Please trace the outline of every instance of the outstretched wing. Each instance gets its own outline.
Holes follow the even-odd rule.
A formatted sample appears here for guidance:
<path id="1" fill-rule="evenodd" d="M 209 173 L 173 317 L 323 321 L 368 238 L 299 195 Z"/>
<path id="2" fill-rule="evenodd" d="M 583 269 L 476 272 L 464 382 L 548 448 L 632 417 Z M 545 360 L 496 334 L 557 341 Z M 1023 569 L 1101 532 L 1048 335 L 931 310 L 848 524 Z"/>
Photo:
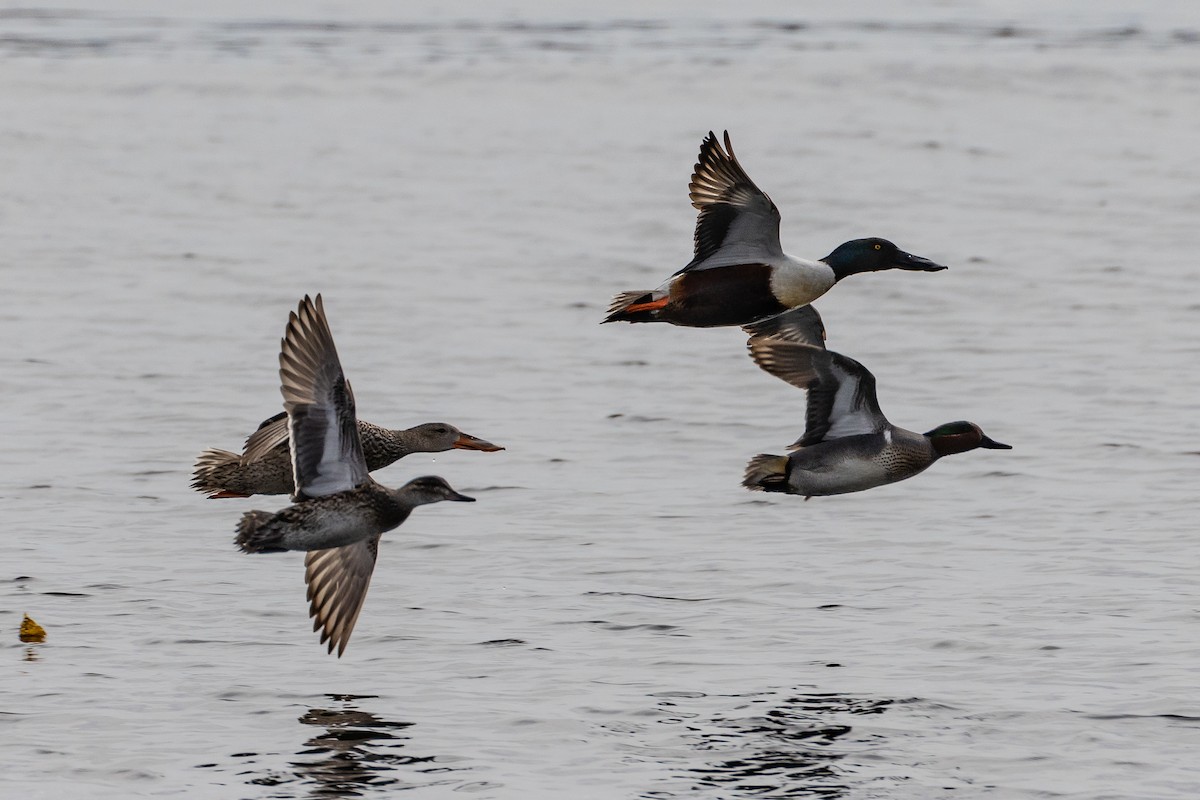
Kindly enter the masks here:
<path id="1" fill-rule="evenodd" d="M 280 361 L 281 390 L 289 420 L 289 430 L 297 499 L 325 496 L 357 487 L 369 479 L 355 415 L 355 405 L 351 387 L 344 377 L 323 307 L 321 295 L 317 294 L 315 302 L 306 295 L 296 312 L 291 313 L 281 346 Z"/>
<path id="2" fill-rule="evenodd" d="M 857 361 L 814 345 L 772 336 L 752 336 L 748 344 L 751 356 L 763 370 L 807 392 L 806 427 L 804 434 L 792 447 L 802 447 L 833 439 L 882 431 L 888 424 L 878 405 L 875 377 Z"/>
<path id="3" fill-rule="evenodd" d="M 826 337 L 825 327 L 817 310 L 811 305 L 805 305 L 743 326 L 743 330 L 752 337 L 762 338 L 773 337 L 824 349 Z"/>
<path id="4" fill-rule="evenodd" d="M 248 437 L 243 448 L 242 461 L 248 463 L 259 461 L 269 453 L 278 449 L 288 450 L 289 435 L 288 431 L 289 425 L 286 410 L 262 422 L 256 431 Z"/>
<path id="5" fill-rule="evenodd" d="M 328 652 L 332 653 L 336 646 L 339 658 L 345 650 L 366 596 L 377 557 L 380 534 L 368 539 L 338 548 L 309 551 L 305 556 L 307 595 L 310 605 L 309 614 L 314 620 L 313 630 L 321 632 L 320 644 L 328 641 Z"/>
<path id="6" fill-rule="evenodd" d="M 741 166 L 734 153 L 728 132 L 724 134 L 724 150 L 711 130 L 701 145 L 699 157 L 689 185 L 689 195 L 693 205 L 699 210 L 694 236 L 694 257 L 691 263 L 678 272 L 744 263 L 759 263 L 768 262 L 783 256 L 779 238 L 780 215 L 778 209 L 768 196 L 757 187 Z"/>

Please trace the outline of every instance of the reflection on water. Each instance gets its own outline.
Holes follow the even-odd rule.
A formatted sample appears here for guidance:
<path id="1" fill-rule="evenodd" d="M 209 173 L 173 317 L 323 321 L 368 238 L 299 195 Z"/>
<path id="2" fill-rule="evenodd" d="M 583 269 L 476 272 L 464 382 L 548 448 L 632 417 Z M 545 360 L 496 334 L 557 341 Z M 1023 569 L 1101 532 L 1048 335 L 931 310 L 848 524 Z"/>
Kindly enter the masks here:
<path id="1" fill-rule="evenodd" d="M 470 768 L 449 765 L 457 759 L 452 757 L 404 753 L 412 738 L 403 733 L 415 723 L 386 720 L 357 707 L 356 702 L 375 698 L 371 696 L 328 695 L 337 704 L 328 708 L 312 708 L 299 718 L 300 723 L 322 729 L 306 740 L 287 771 L 275 771 L 250 779 L 248 783 L 275 787 L 299 781 L 305 786 L 304 793 L 272 793 L 270 797 L 350 798 L 409 789 L 462 783 L 437 777 L 446 773 L 463 771 Z"/>
<path id="2" fill-rule="evenodd" d="M 412 723 L 383 720 L 371 713 L 359 710 L 351 703 L 366 697 L 332 696 L 342 704 L 335 708 L 313 708 L 299 719 L 302 724 L 321 727 L 325 729 L 306 742 L 308 749 L 297 754 L 305 759 L 292 764 L 299 774 L 313 783 L 310 792 L 313 796 L 352 797 L 361 795 L 364 790 L 397 784 L 399 780 L 394 773 L 399 765 L 433 762 L 433 756 L 422 757 L 403 755 L 395 751 L 405 746 L 409 738 L 398 733 L 410 727 Z"/>
<path id="3" fill-rule="evenodd" d="M 683 712 L 687 732 L 682 735 L 691 749 L 708 754 L 702 766 L 690 766 L 677 775 L 692 782 L 687 793 L 716 789 L 722 798 L 840 798 L 849 794 L 851 769 L 837 763 L 877 737 L 854 733 L 847 716 L 881 714 L 894 701 L 862 699 L 834 693 L 796 693 L 781 700 L 775 693 L 767 693 L 738 708 L 746 715 L 724 714 L 702 719 Z M 659 705 L 677 714 L 681 698 L 696 697 L 698 693 L 672 693 L 669 700 L 664 695 Z M 680 797 L 686 794 L 655 791 L 650 797 Z"/>

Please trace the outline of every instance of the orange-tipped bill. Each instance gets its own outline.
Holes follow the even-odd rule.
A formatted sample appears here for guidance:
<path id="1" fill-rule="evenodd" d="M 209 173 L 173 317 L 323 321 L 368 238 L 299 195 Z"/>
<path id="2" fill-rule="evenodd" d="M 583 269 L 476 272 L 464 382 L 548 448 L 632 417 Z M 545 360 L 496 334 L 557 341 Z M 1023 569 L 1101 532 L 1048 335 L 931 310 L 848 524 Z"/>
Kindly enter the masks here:
<path id="1" fill-rule="evenodd" d="M 494 452 L 504 450 L 505 448 L 465 433 L 461 433 L 459 437 L 453 444 L 453 449 L 459 449 L 474 450 L 488 452 Z"/>

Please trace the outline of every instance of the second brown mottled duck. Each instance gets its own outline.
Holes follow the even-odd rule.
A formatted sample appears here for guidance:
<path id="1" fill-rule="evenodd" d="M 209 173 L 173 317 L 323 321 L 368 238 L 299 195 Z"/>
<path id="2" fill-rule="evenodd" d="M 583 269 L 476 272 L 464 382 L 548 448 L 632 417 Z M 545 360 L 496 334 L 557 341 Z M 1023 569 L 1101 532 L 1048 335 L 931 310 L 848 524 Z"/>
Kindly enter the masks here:
<path id="1" fill-rule="evenodd" d="M 295 486 L 289 446 L 287 413 L 281 413 L 263 422 L 248 438 L 241 454 L 214 448 L 204 451 L 195 462 L 192 487 L 212 498 L 241 498 L 257 495 L 291 494 Z M 464 432 L 447 423 L 432 422 L 401 430 L 387 428 L 360 420 L 357 424 L 368 471 L 375 471 L 413 453 L 435 453 L 456 449 L 496 452 L 505 448 Z"/>
<path id="2" fill-rule="evenodd" d="M 457 492 L 438 476 L 418 477 L 396 490 L 377 483 L 369 474 L 356 419 L 353 392 L 342 371 L 319 293 L 314 300 L 306 296 L 289 318 L 280 354 L 281 391 L 291 433 L 289 449 L 295 468 L 295 503 L 277 512 L 247 511 L 239 521 L 235 543 L 245 553 L 272 553 L 292 550 L 305 551 L 305 578 L 315 630 L 321 631 L 320 641 L 342 656 L 356 623 L 372 577 L 382 534 L 402 524 L 417 506 L 446 500 L 468 502 L 474 499 Z"/>

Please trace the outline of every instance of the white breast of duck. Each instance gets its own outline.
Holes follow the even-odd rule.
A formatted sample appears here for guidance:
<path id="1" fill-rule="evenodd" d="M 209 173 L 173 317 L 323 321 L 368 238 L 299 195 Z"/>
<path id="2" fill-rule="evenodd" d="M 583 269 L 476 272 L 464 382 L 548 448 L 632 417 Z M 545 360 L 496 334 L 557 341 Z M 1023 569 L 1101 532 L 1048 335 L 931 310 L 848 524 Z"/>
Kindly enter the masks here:
<path id="1" fill-rule="evenodd" d="M 833 269 L 823 262 L 803 259 L 785 255 L 781 260 L 773 264 L 770 279 L 770 288 L 772 293 L 782 305 L 792 308 L 809 304 L 824 294 L 833 286 L 837 279 Z"/>

